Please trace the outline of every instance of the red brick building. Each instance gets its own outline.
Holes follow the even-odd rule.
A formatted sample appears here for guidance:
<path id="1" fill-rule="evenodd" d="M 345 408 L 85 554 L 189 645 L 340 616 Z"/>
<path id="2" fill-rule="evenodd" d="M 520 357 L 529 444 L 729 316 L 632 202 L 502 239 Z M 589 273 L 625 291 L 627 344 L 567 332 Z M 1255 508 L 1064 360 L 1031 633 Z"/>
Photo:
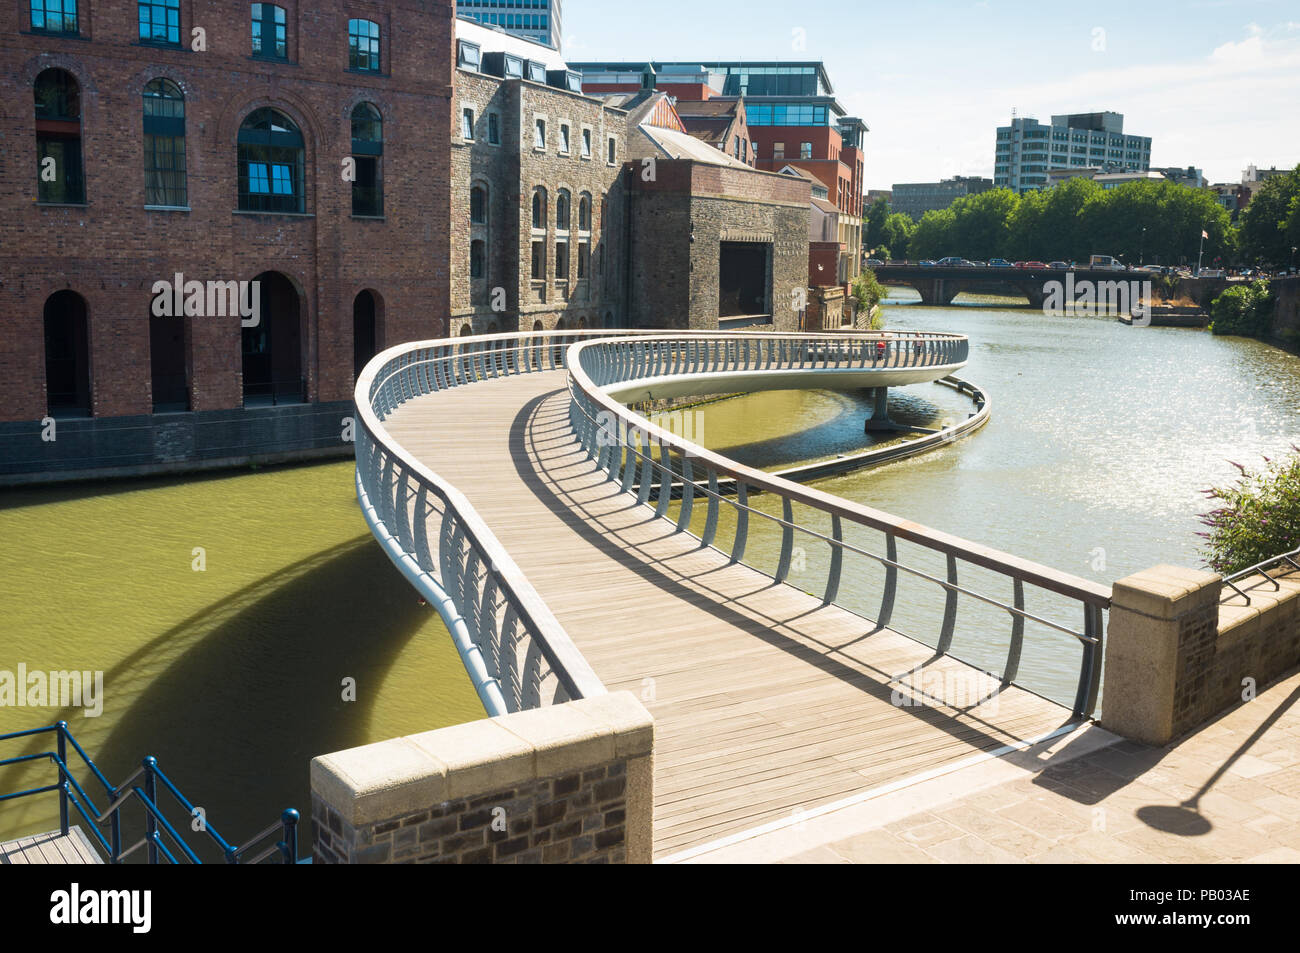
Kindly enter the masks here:
<path id="1" fill-rule="evenodd" d="M 0 229 L 0 474 L 85 468 L 121 471 L 266 458 L 297 451 L 347 452 L 340 435 L 357 367 L 382 347 L 405 340 L 442 335 L 449 307 L 448 262 L 453 0 L 352 0 L 324 9 L 292 0 L 272 4 L 186 0 L 43 0 L 0 8 L 0 171 L 6 183 Z M 179 275 L 208 293 L 185 296 L 187 314 L 159 315 L 154 287 Z M 213 305 L 238 281 L 258 316 L 257 326 Z M 40 439 L 46 417 L 57 422 L 57 440 Z"/>

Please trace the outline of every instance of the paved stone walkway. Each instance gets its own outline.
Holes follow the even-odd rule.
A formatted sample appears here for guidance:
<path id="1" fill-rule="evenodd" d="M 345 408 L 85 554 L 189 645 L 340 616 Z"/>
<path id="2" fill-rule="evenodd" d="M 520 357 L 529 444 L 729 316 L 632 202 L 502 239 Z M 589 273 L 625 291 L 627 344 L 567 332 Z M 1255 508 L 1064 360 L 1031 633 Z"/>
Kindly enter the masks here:
<path id="1" fill-rule="evenodd" d="M 786 858 L 790 863 L 1098 863 L 1300 863 L 1300 675 L 1299 671 L 1183 741 L 1159 750 L 1123 740 L 1015 779 L 873 828 L 865 829 Z"/>

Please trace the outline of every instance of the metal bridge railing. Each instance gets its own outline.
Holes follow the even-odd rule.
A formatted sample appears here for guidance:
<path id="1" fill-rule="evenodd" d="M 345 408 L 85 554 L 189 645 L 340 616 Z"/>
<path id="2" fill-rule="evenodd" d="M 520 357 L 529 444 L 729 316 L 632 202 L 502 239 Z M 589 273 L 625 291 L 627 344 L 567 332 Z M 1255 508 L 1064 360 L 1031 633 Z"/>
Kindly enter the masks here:
<path id="1" fill-rule="evenodd" d="M 1276 592 L 1282 590 L 1278 578 L 1269 574 L 1269 569 L 1279 569 L 1285 576 L 1300 571 L 1300 547 L 1270 558 L 1224 578 L 1223 585 L 1233 590 L 1231 594 L 1226 595 L 1219 601 L 1222 606 L 1237 598 L 1244 599 L 1244 605 L 1249 607 L 1252 603 L 1250 592 L 1267 585 L 1271 585 L 1271 591 Z M 1259 577 L 1253 582 L 1243 587 L 1239 583 L 1252 577 Z"/>
<path id="2" fill-rule="evenodd" d="M 82 818 L 93 843 L 113 865 L 123 862 L 143 847 L 148 863 L 202 863 L 199 854 L 170 821 L 158 797 L 161 788 L 187 815 L 180 827 L 190 829 L 198 811 L 157 764 L 156 758 L 148 757 L 124 782 L 113 786 L 69 731 L 65 721 L 51 726 L 0 735 L 0 742 L 55 733 L 56 749 L 0 760 L 0 768 L 47 760 L 57 767 L 58 782 L 0 796 L 0 802 L 58 791 L 60 808 L 60 831 L 65 837 L 69 832 L 71 807 Z M 208 840 L 220 851 L 228 864 L 260 863 L 276 857 L 284 864 L 298 863 L 298 812 L 292 809 L 282 812 L 281 819 L 239 846 L 227 841 L 205 817 L 202 828 Z M 68 762 L 69 744 L 104 791 L 105 806 L 102 810 L 73 774 Z M 139 805 L 143 811 L 143 834 L 128 846 L 123 845 L 123 807 Z"/>
<path id="3" fill-rule="evenodd" d="M 864 340 L 862 335 L 820 335 L 781 340 L 765 335 L 759 340 L 702 341 L 692 336 L 662 336 L 657 339 L 607 340 L 578 344 L 570 354 L 571 423 L 590 459 L 643 504 L 654 503 L 658 515 L 668 517 L 672 499 L 680 498 L 676 531 L 690 533 L 696 500 L 707 506 L 700 544 L 715 545 L 721 507 L 729 506 L 735 527 L 729 556 L 733 562 L 745 561 L 751 519 L 763 519 L 779 530 L 781 541 L 773 579 L 784 583 L 789 577 L 796 535 L 829 549 L 828 571 L 822 595 L 824 604 L 839 603 L 846 555 L 862 556 L 885 570 L 881 604 L 873 619 L 881 628 L 891 625 L 901 573 L 933 585 L 944 595 L 943 617 L 934 643 L 938 653 L 951 654 L 961 598 L 1000 610 L 1010 617 L 1009 649 L 1000 674 L 1005 684 L 1018 679 L 1026 621 L 1071 638 L 1082 647 L 1073 711 L 1081 719 L 1094 714 L 1100 689 L 1104 612 L 1110 605 L 1110 588 L 1021 559 L 745 466 L 670 433 L 609 397 L 605 391 L 627 382 L 667 374 L 734 370 L 750 367 L 893 367 L 935 365 L 965 360 L 967 341 L 959 336 L 921 334 Z M 1025 586 L 1036 587 L 1076 604 L 1081 623 L 1070 625 L 1026 610 Z M 981 592 L 961 583 L 958 564 L 968 564 L 1007 578 L 1011 585 L 1011 599 Z M 943 558 L 942 576 L 899 561 L 899 540 L 919 545 Z M 846 524 L 882 534 L 883 553 L 845 538 Z M 781 501 L 780 517 L 749 504 L 751 493 L 773 494 Z M 719 480 L 734 481 L 735 497 L 719 492 Z M 829 534 L 812 526 L 813 519 L 831 524 Z"/>

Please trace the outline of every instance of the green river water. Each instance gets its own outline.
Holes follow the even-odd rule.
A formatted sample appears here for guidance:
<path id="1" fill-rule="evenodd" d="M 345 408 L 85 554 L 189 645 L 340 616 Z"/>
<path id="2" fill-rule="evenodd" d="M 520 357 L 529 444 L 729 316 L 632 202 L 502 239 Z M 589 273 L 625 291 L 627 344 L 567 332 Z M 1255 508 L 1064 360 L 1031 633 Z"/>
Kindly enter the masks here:
<path id="1" fill-rule="evenodd" d="M 203 477 L 11 491 L 0 495 L 0 668 L 103 670 L 106 702 L 100 718 L 54 708 L 0 708 L 0 733 L 65 720 L 114 782 L 151 753 L 226 837 L 238 841 L 275 820 L 283 806 L 309 813 L 308 763 L 312 755 L 482 717 L 482 711 L 437 614 L 418 600 L 369 535 L 356 506 L 350 462 Z M 961 373 L 992 397 L 992 421 L 969 439 L 922 457 L 817 483 L 823 490 L 1103 583 L 1160 562 L 1198 565 L 1199 489 L 1234 477 L 1229 460 L 1250 464 L 1300 441 L 1300 359 L 1255 342 L 1175 329 L 1133 328 L 1096 318 L 1053 318 L 989 298 L 953 308 L 925 308 L 904 291 L 885 308 L 890 327 L 970 334 L 971 362 Z M 857 394 L 772 391 L 700 407 L 695 440 L 755 466 L 774 468 L 862 449 L 868 402 Z M 1072 697 L 1080 652 L 1070 638 L 1030 624 L 1021 671 L 1026 686 L 1065 702 Z M 999 671 L 1009 628 L 1000 610 L 962 603 L 955 653 Z M 891 394 L 892 416 L 925 427 L 963 418 L 968 399 L 938 385 L 917 385 Z M 900 586 L 894 627 L 931 643 L 942 612 L 942 594 L 934 584 L 909 579 Z M 57 799 L 45 796 L 0 805 L 0 838 L 57 826 Z M 841 600 L 874 618 L 883 576 L 870 559 L 848 557 Z M 825 584 L 827 547 L 799 538 L 792 582 L 816 593 Z M 53 781 L 48 768 L 0 769 L 0 793 Z M 755 524 L 750 553 L 758 566 L 774 566 L 779 533 Z M 994 574 L 962 569 L 961 584 L 1009 600 L 1009 586 Z M 1077 625 L 1073 607 L 1029 591 L 1028 607 L 1058 621 Z M 904 544 L 901 561 L 942 576 L 944 562 Z M 850 542 L 883 553 L 878 534 L 848 532 Z M 343 701 L 343 680 L 356 680 L 356 701 Z M 12 742 L 1 758 L 39 749 Z M 195 547 L 204 549 L 206 569 L 194 571 Z"/>

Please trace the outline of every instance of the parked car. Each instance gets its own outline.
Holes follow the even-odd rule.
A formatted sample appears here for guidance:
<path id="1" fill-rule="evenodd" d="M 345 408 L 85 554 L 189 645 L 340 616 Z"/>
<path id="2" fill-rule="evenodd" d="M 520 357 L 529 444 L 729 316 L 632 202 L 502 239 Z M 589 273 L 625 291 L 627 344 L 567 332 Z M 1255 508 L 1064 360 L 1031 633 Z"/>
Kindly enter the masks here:
<path id="1" fill-rule="evenodd" d="M 1063 261 L 1054 261 L 1048 263 L 1047 267 L 1050 269 L 1061 270 L 1067 270 L 1070 268 L 1069 264 Z"/>
<path id="2" fill-rule="evenodd" d="M 994 258 L 989 261 L 988 266 L 994 268 L 1014 268 L 1015 266 L 1010 262 L 1001 258 Z"/>

